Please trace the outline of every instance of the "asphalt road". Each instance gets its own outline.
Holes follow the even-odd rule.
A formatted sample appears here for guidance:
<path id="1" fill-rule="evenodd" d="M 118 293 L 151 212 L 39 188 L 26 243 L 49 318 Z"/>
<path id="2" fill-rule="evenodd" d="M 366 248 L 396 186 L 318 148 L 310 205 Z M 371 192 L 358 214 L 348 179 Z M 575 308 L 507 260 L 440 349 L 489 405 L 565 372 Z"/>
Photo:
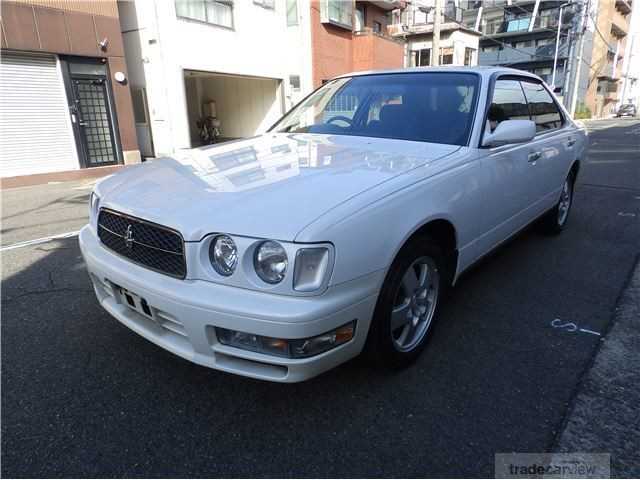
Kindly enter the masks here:
<path id="1" fill-rule="evenodd" d="M 617 300 L 640 248 L 640 120 L 591 122 L 592 152 L 583 166 L 568 228 L 560 237 L 547 237 L 530 228 L 464 276 L 451 294 L 432 335 L 428 348 L 415 365 L 401 372 L 378 372 L 355 360 L 304 384 L 283 385 L 251 380 L 203 368 L 177 358 L 139 337 L 106 314 L 95 300 L 74 238 L 2 251 L 2 476 L 7 477 L 96 477 L 279 476 L 359 477 L 492 476 L 495 452 L 543 452 L 553 447 L 578 383 L 591 363 L 601 337 L 550 326 L 555 318 L 595 332 L 604 332 L 611 321 Z M 88 195 L 86 187 L 68 195 L 63 191 L 53 195 L 78 204 L 63 215 L 47 201 L 11 218 L 10 243 L 77 229 L 87 208 L 79 199 Z M 12 215 L 5 202 L 14 200 L 15 210 L 28 209 L 31 188 L 21 192 L 25 205 L 15 200 L 17 190 L 3 192 L 4 215 Z"/>

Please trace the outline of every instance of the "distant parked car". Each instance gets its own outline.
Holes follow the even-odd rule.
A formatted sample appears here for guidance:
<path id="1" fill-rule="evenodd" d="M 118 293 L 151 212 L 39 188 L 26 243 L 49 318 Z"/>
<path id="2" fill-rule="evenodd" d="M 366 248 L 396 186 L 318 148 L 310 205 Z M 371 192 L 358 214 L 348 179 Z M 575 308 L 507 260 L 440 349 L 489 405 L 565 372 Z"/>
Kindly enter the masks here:
<path id="1" fill-rule="evenodd" d="M 637 114 L 637 110 L 635 105 L 631 104 L 623 104 L 625 105 L 621 105 L 616 114 L 616 117 L 630 116 L 635 117 Z"/>
<path id="2" fill-rule="evenodd" d="M 549 231 L 557 233 L 565 228 L 573 198 L 574 185 L 586 148 L 585 135 L 538 77 L 519 70 L 499 68 L 432 68 L 346 75 L 324 84 L 283 117 L 268 133 L 254 138 L 202 148 L 122 170 L 97 184 L 90 201 L 90 224 L 80 232 L 80 245 L 98 300 L 110 314 L 143 337 L 192 362 L 228 372 L 271 381 L 294 382 L 308 379 L 365 351 L 373 360 L 387 366 L 403 366 L 414 360 L 425 345 L 445 292 L 470 265 L 538 218 Z"/>

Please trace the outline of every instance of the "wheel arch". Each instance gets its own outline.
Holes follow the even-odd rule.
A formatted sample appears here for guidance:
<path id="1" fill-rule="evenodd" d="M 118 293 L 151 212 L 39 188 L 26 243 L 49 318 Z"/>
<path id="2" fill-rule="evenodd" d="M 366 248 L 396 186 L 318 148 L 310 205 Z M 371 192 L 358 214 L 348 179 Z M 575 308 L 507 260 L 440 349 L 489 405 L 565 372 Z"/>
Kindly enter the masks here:
<path id="1" fill-rule="evenodd" d="M 415 226 L 413 230 L 406 236 L 394 255 L 393 262 L 408 243 L 421 238 L 428 238 L 434 241 L 444 251 L 447 261 L 447 282 L 451 284 L 456 275 L 458 262 L 458 233 L 453 222 L 445 216 L 437 216 L 428 219 Z"/>

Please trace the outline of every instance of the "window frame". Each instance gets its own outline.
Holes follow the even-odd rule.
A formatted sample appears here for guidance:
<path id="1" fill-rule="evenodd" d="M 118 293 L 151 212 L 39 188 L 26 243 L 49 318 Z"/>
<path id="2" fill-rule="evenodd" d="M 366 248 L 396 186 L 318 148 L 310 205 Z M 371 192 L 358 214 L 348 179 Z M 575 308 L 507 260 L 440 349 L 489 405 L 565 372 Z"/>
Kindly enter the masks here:
<path id="1" fill-rule="evenodd" d="M 320 7 L 320 19 L 321 23 L 325 23 L 333 25 L 337 27 L 352 31 L 354 30 L 355 5 L 353 3 L 340 0 L 321 0 Z M 339 19 L 331 18 L 331 5 L 335 2 L 338 7 L 350 6 L 350 24 L 344 23 Z"/>
<path id="2" fill-rule="evenodd" d="M 566 126 L 566 119 L 563 110 L 559 106 L 554 95 L 552 94 L 543 82 L 534 78 L 527 78 L 520 81 L 522 89 L 529 108 L 530 119 L 535 122 L 532 117 L 531 110 L 527 96 L 526 91 L 522 85 L 522 82 L 529 83 L 542 86 L 543 90 L 548 94 L 551 99 L 553 104 L 557 110 L 560 116 L 560 126 L 556 128 L 545 130 L 538 132 L 537 129 L 537 123 L 536 126 L 536 138 L 537 136 L 557 131 L 561 129 Z"/>
<path id="3" fill-rule="evenodd" d="M 298 0 L 285 0 L 285 14 L 287 27 L 294 27 L 299 25 L 299 17 L 298 4 Z M 290 8 L 295 15 L 294 22 L 290 18 Z M 291 9 L 291 5 L 293 8 Z"/>
<path id="4" fill-rule="evenodd" d="M 207 20 L 203 20 L 182 15 L 179 14 L 177 5 L 180 0 L 174 0 L 174 7 L 176 11 L 176 18 L 186 21 L 202 24 L 235 31 L 235 4 L 234 0 L 197 0 L 205 6 L 205 17 Z M 206 5 L 208 2 L 212 3 L 225 5 L 231 8 L 231 24 L 230 26 L 209 21 L 208 19 Z"/>
<path id="5" fill-rule="evenodd" d="M 541 84 L 544 89 L 549 93 L 554 104 L 560 113 L 561 119 L 561 126 L 555 129 L 537 132 L 534 138 L 551 133 L 555 133 L 560 130 L 566 127 L 568 123 L 564 111 L 559 105 L 555 97 L 541 80 L 526 75 L 522 75 L 496 72 L 490 78 L 484 112 L 480 129 L 480 133 L 477 144 L 477 148 L 484 150 L 494 148 L 501 148 L 505 146 L 496 147 L 482 146 L 485 133 L 485 126 L 488 119 L 489 110 L 492 102 L 496 82 L 499 80 L 515 80 L 519 82 L 526 81 L 532 83 Z M 529 103 L 525 93 L 524 88 L 520 85 L 528 107 Z M 531 110 L 528 108 L 531 121 Z M 506 145 L 512 148 L 513 145 Z"/>

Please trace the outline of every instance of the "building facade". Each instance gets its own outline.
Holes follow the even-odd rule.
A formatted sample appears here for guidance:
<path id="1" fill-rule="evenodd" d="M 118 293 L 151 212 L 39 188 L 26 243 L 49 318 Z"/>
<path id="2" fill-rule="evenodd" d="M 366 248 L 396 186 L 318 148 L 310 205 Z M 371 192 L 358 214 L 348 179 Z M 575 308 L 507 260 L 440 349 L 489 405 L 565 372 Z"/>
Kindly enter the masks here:
<path id="1" fill-rule="evenodd" d="M 392 68 L 402 68 L 404 61 L 404 46 L 402 41 L 391 37 L 389 29 L 392 21 L 392 12 L 405 4 L 396 0 L 363 1 L 359 0 L 313 0 L 309 1 L 301 0 L 300 4 L 305 4 L 305 8 L 310 8 L 310 27 L 313 87 L 318 87 L 324 82 L 336 76 L 350 72 Z"/>
<path id="2" fill-rule="evenodd" d="M 393 15 L 393 24 L 390 29 L 394 37 L 405 40 L 405 54 L 404 67 L 432 66 L 433 25 L 435 10 L 435 0 L 413 0 L 406 3 L 403 8 L 395 11 Z M 449 2 L 443 10 L 440 23 L 439 65 L 470 66 L 477 65 L 480 33 L 462 23 L 462 9 L 454 2 Z"/>
<path id="3" fill-rule="evenodd" d="M 597 11 L 590 19 L 594 29 L 592 53 L 588 78 L 588 84 L 584 102 L 594 117 L 604 117 L 614 114 L 622 96 L 623 62 L 630 31 L 630 24 L 632 9 L 632 0 L 600 0 L 597 5 Z"/>
<path id="4" fill-rule="evenodd" d="M 220 140 L 248 137 L 264 131 L 307 91 L 311 90 L 311 59 L 303 53 L 310 51 L 310 39 L 305 35 L 310 13 L 293 0 L 278 0 L 233 1 L 227 0 L 168 0 L 158 1 L 136 0 L 119 2 L 126 57 L 130 72 L 137 133 L 143 156 L 163 156 L 207 143 L 201 136 L 202 121 L 215 117 L 219 122 Z"/>
<path id="5" fill-rule="evenodd" d="M 83 169 L 112 166 L 140 162 L 140 156 L 134 126 L 132 105 L 116 0 L 98 2 L 62 0 L 16 0 L 1 2 L 0 128 L 0 175 L 4 178 L 58 172 L 59 179 L 72 178 Z"/>
<path id="6" fill-rule="evenodd" d="M 461 1 L 464 23 L 471 28 L 477 28 L 483 35 L 480 41 L 479 64 L 506 66 L 528 71 L 539 75 L 561 98 L 565 93 L 565 89 L 569 84 L 566 80 L 570 64 L 568 60 L 571 41 L 571 33 L 576 12 L 576 4 L 564 6 L 560 18 L 560 12 L 563 2 L 559 0 L 536 1 L 532 0 L 491 0 L 483 1 Z M 560 42 L 556 51 L 556 41 L 559 37 Z"/>
<path id="7" fill-rule="evenodd" d="M 130 73 L 137 137 L 144 157 L 168 155 L 207 143 L 201 127 L 206 118 L 215 118 L 219 126 L 219 141 L 250 137 L 264 132 L 289 109 L 315 88 L 335 76 L 353 71 L 403 66 L 403 45 L 386 34 L 391 11 L 399 5 L 399 1 L 313 0 L 133 0 L 118 2 L 127 61 Z"/>

